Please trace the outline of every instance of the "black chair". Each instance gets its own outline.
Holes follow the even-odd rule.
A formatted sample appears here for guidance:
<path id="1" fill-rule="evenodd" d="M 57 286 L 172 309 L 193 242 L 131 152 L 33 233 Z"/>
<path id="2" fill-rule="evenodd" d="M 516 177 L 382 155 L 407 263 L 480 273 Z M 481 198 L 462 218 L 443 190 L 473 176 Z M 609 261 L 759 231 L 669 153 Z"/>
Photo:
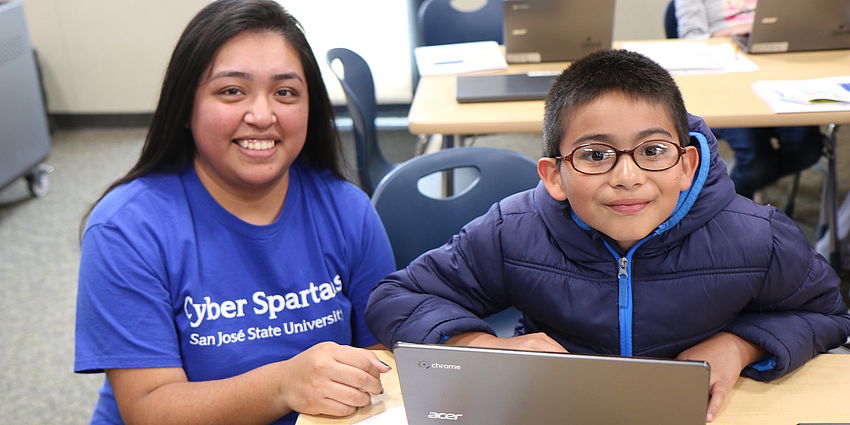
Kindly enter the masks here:
<path id="1" fill-rule="evenodd" d="M 469 11 L 458 10 L 451 4 L 451 0 L 425 0 L 418 9 L 417 18 L 423 45 L 433 45 L 492 40 L 501 44 L 503 40 L 503 0 L 488 0 L 484 6 L 478 9 Z"/>
<path id="2" fill-rule="evenodd" d="M 372 201 L 388 233 L 398 268 L 403 268 L 424 252 L 445 244 L 468 222 L 486 212 L 492 204 L 511 194 L 535 187 L 539 180 L 534 161 L 514 151 L 481 147 L 466 147 L 447 149 L 410 159 L 386 175 L 375 190 Z M 423 177 L 453 169 L 455 177 L 462 175 L 461 168 L 474 168 L 478 174 L 468 187 L 455 189 L 454 195 L 444 198 L 436 198 L 422 192 L 418 184 Z M 486 318 L 500 336 L 511 336 L 520 312 L 514 309 L 509 309 Z"/>
<path id="3" fill-rule="evenodd" d="M 671 0 L 668 4 L 665 10 L 664 17 L 664 26 L 666 38 L 671 39 L 678 38 L 678 26 L 676 14 L 675 2 Z"/>
<path id="4" fill-rule="evenodd" d="M 357 173 L 362 189 L 371 196 L 380 179 L 397 166 L 386 159 L 380 149 L 375 121 L 377 114 L 377 107 L 373 77 L 369 66 L 363 58 L 353 51 L 343 48 L 333 48 L 326 53 L 326 61 L 341 84 L 346 98 L 348 111 L 352 120 L 355 143 Z M 339 61 L 341 69 L 332 66 L 335 61 Z"/>

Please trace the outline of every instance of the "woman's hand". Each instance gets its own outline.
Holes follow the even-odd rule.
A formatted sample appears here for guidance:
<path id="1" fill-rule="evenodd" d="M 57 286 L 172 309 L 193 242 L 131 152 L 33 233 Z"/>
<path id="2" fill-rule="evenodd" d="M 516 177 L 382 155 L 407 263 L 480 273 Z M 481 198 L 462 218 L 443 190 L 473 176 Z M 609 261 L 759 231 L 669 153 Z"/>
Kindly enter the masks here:
<path id="1" fill-rule="evenodd" d="M 544 333 L 536 333 L 504 338 L 497 337 L 488 333 L 482 332 L 466 332 L 454 336 L 445 341 L 445 344 L 481 347 L 535 351 L 560 352 L 567 352 L 566 349 L 553 339 Z"/>
<path id="2" fill-rule="evenodd" d="M 323 414 L 335 416 L 346 416 L 354 413 L 357 408 L 369 405 L 371 401 L 371 394 L 381 394 L 383 390 L 380 379 L 380 374 L 390 371 L 390 367 L 383 363 L 369 350 L 340 345 L 330 342 L 324 342 L 315 345 L 287 361 L 280 363 L 284 374 L 280 382 L 280 390 L 287 406 L 292 410 L 310 414 Z"/>
<path id="3" fill-rule="evenodd" d="M 726 332 L 720 332 L 680 353 L 677 359 L 684 360 L 702 360 L 708 362 L 711 367 L 710 388 L 710 400 L 708 406 L 706 421 L 711 422 L 715 417 L 726 397 L 731 391 L 742 371 L 746 366 L 763 358 L 765 354 L 763 349 L 733 334 Z"/>

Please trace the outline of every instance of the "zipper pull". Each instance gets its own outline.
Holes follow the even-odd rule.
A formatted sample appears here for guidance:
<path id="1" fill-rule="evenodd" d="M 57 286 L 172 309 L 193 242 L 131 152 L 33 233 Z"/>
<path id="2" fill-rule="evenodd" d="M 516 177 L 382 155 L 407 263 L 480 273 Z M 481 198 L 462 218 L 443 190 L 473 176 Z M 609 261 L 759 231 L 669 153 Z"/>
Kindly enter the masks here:
<path id="1" fill-rule="evenodd" d="M 628 259 L 625 257 L 621 257 L 619 260 L 619 264 L 618 277 L 621 278 L 627 278 L 628 276 L 627 265 L 628 267 Z"/>

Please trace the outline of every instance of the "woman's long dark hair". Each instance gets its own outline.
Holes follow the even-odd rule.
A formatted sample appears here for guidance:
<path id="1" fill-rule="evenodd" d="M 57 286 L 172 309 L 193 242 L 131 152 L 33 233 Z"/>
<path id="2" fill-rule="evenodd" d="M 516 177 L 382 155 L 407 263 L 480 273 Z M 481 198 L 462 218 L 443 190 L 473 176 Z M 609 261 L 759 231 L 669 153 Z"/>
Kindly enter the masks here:
<path id="1" fill-rule="evenodd" d="M 138 160 L 128 173 L 111 184 L 90 208 L 81 222 L 81 235 L 87 219 L 95 205 L 115 187 L 154 172 L 172 172 L 182 169 L 191 163 L 196 152 L 194 140 L 187 124 L 191 119 L 194 97 L 202 75 L 207 70 L 221 46 L 234 37 L 245 32 L 273 32 L 281 34 L 298 54 L 305 74 L 309 100 L 309 113 L 306 142 L 298 158 L 316 167 L 328 169 L 341 178 L 345 178 L 341 165 L 341 150 L 332 107 L 315 57 L 298 21 L 273 0 L 217 0 L 202 9 L 190 22 L 182 34 L 173 52 L 165 74 L 157 107 Z"/>

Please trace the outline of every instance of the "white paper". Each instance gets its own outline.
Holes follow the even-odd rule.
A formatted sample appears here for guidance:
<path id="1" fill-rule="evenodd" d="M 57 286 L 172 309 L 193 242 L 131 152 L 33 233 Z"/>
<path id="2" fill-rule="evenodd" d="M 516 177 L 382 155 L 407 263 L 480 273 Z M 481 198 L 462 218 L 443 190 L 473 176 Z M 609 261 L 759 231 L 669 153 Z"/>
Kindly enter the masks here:
<path id="1" fill-rule="evenodd" d="M 711 44 L 705 41 L 682 41 L 678 40 L 667 42 L 623 42 L 620 46 L 624 49 L 640 53 L 648 57 L 669 71 L 672 75 L 684 75 L 718 73 L 747 72 L 759 70 L 758 66 L 728 43 L 718 44 Z"/>
<path id="2" fill-rule="evenodd" d="M 494 41 L 460 43 L 417 47 L 414 52 L 418 70 L 420 75 L 438 75 L 457 74 L 477 71 L 506 69 L 507 65 L 499 45 Z"/>
<path id="3" fill-rule="evenodd" d="M 762 80 L 752 83 L 752 88 L 771 108 L 776 113 L 850 111 L 850 75 L 845 76 L 803 80 Z"/>
<path id="4" fill-rule="evenodd" d="M 403 405 L 399 405 L 374 416 L 358 422 L 358 425 L 407 425 L 406 414 Z"/>

